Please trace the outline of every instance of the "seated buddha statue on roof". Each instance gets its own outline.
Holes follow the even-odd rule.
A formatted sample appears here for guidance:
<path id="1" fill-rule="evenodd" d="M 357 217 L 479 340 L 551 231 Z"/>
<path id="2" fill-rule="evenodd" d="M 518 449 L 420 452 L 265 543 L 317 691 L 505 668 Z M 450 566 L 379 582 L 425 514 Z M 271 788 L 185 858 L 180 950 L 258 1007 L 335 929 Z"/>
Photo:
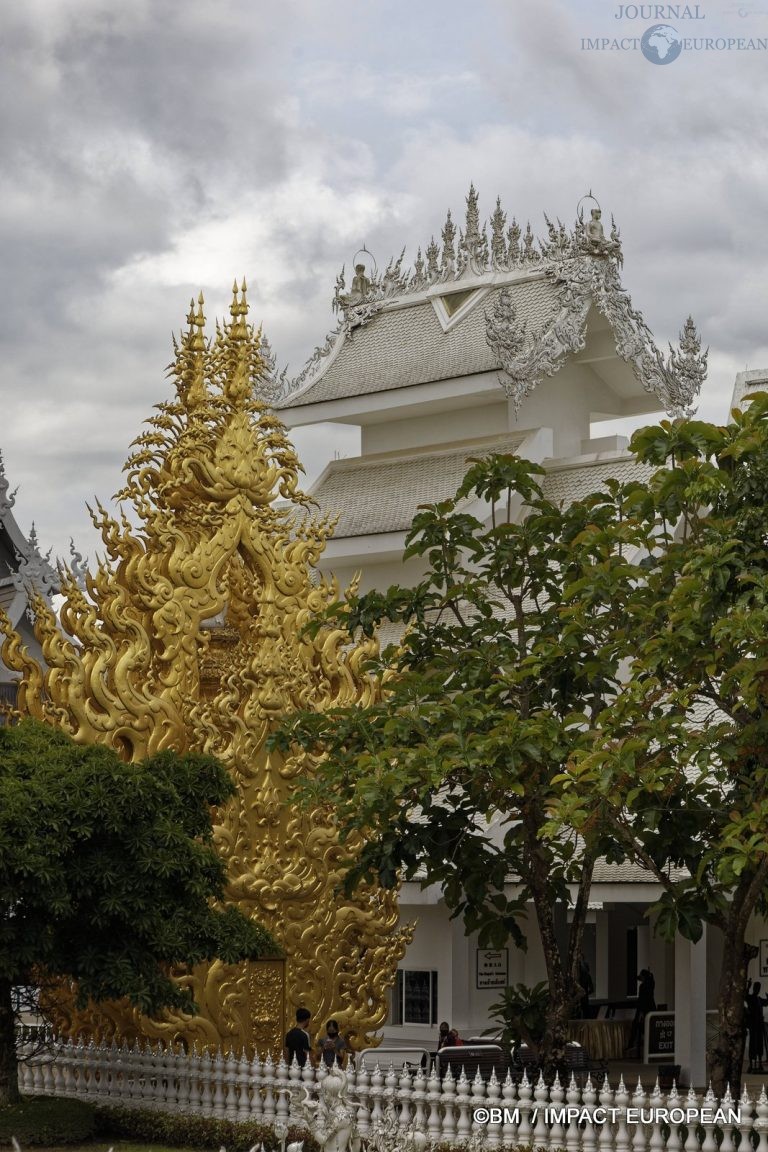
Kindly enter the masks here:
<path id="1" fill-rule="evenodd" d="M 601 218 L 601 209 L 597 207 L 591 210 L 590 219 L 585 226 L 585 238 L 584 249 L 587 254 L 595 256 L 604 257 L 612 255 L 620 249 L 618 241 L 606 238 Z"/>

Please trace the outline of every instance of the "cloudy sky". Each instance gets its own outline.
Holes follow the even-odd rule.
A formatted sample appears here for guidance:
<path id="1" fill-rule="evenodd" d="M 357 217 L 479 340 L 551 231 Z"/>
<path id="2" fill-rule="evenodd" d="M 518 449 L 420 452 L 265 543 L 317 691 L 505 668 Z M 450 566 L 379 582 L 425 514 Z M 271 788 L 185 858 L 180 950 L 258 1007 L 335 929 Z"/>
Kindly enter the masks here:
<path id="1" fill-rule="evenodd" d="M 461 216 L 470 180 L 474 180 L 486 216 L 500 193 L 505 210 L 543 231 L 542 211 L 572 222 L 578 199 L 591 187 L 622 228 L 625 284 L 661 342 L 673 339 L 690 311 L 711 348 L 710 377 L 699 409 L 706 417 L 723 418 L 736 370 L 768 366 L 768 51 L 687 49 L 669 66 L 653 65 L 636 49 L 594 51 L 586 40 L 639 37 L 653 21 L 606 0 L 246 0 L 26 0 L 4 8 L 1 54 L 0 325 L 0 443 L 11 482 L 21 486 L 15 511 L 25 531 L 34 518 L 42 542 L 65 555 L 70 535 L 88 550 L 94 543 L 83 502 L 113 493 L 128 446 L 153 404 L 167 396 L 171 333 L 181 327 L 191 294 L 204 290 L 209 318 L 224 311 L 233 277 L 248 277 L 253 320 L 262 321 L 279 359 L 294 375 L 333 324 L 330 302 L 336 274 L 364 241 L 382 264 L 406 245 L 408 262 L 442 225 L 448 207 Z M 684 37 L 768 38 L 768 0 L 751 3 L 702 3 L 696 20 L 669 19 Z M 303 431 L 296 441 L 312 476 L 332 451 L 354 452 L 349 432 L 330 437 Z"/>

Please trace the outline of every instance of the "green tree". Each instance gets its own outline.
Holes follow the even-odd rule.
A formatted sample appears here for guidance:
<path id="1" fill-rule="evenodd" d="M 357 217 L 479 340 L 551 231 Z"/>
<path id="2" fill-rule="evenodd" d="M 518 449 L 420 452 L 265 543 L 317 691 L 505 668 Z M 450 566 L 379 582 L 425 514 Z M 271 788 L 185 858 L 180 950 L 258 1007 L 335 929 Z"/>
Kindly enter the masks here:
<path id="1" fill-rule="evenodd" d="M 550 996 L 541 1055 L 550 1066 L 562 1060 L 567 1022 L 579 1003 L 578 969 L 593 866 L 598 854 L 612 852 L 610 839 L 595 822 L 582 835 L 546 834 L 548 807 L 566 765 L 578 750 L 592 748 L 592 724 L 616 691 L 622 655 L 621 607 L 631 596 L 639 573 L 627 556 L 636 545 L 616 487 L 562 509 L 543 497 L 537 478 L 544 469 L 515 457 L 495 455 L 473 465 L 455 498 L 419 512 L 409 537 L 405 557 L 421 557 L 427 573 L 415 587 L 368 594 L 331 609 L 351 632 L 369 632 L 384 618 L 409 624 L 402 648 L 373 669 L 383 685 L 380 700 L 369 707 L 330 710 L 322 715 L 300 713 L 289 721 L 276 741 L 283 748 L 295 743 L 325 757 L 319 780 L 306 784 L 307 799 L 333 805 L 342 834 L 362 831 L 365 847 L 347 874 L 347 886 L 371 878 L 392 887 L 402 878 L 440 885 L 446 905 L 485 946 L 501 947 L 510 937 L 524 947 L 523 921 L 531 901 L 544 952 Z M 559 946 L 557 912 L 574 904 L 565 948 Z M 483 521 L 468 512 L 467 500 L 477 502 Z M 574 598 L 585 610 L 574 612 Z"/>
<path id="2" fill-rule="evenodd" d="M 636 433 L 631 446 L 638 458 L 658 468 L 644 492 L 636 493 L 632 511 L 639 533 L 653 533 L 654 544 L 642 561 L 644 579 L 627 607 L 634 659 L 626 683 L 598 721 L 599 740 L 591 754 L 580 751 L 568 767 L 554 801 L 552 835 L 557 827 L 576 828 L 589 837 L 591 827 L 610 827 L 628 855 L 645 864 L 665 890 L 657 909 L 657 931 L 672 939 L 677 931 L 693 941 L 700 938 L 704 922 L 722 931 L 724 948 L 718 995 L 718 1029 L 710 1075 L 716 1092 L 738 1091 L 741 1078 L 745 986 L 752 950 L 746 938 L 751 915 L 768 911 L 768 396 L 762 395 L 723 427 L 692 420 L 665 423 Z"/>
<path id="3" fill-rule="evenodd" d="M 211 806 L 225 803 L 234 788 L 224 768 L 211 757 L 164 752 L 141 763 L 124 763 L 108 747 L 78 745 L 61 731 L 29 719 L 0 730 L 0 1103 L 18 1098 L 12 987 L 35 982 L 35 973 L 77 980 L 80 1002 L 125 997 L 150 1016 L 165 1006 L 195 1012 L 192 996 L 169 977 L 169 969 L 219 957 L 227 963 L 279 953 L 278 946 L 265 929 L 223 903 L 226 872 L 212 844 Z"/>

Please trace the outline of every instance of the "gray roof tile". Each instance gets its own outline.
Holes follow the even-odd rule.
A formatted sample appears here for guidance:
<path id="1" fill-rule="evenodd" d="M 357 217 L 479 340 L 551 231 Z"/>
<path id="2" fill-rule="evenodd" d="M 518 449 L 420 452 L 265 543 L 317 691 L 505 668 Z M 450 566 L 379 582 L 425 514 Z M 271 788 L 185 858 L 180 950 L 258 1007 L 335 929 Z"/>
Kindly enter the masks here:
<path id="1" fill-rule="evenodd" d="M 339 515 L 339 520 L 334 533 L 335 538 L 409 530 L 419 506 L 446 499 L 454 495 L 467 470 L 469 458 L 493 451 L 515 452 L 528 433 L 522 432 L 501 437 L 494 441 L 445 450 L 375 459 L 359 458 L 335 461 L 330 464 L 311 494 L 325 515 Z"/>
<path id="2" fill-rule="evenodd" d="M 439 380 L 498 369 L 499 363 L 486 342 L 485 313 L 493 307 L 500 288 L 487 294 L 460 323 L 444 332 L 431 303 L 427 301 L 380 313 L 364 327 L 354 330 L 352 338 L 348 338 L 334 360 L 305 391 L 287 397 L 277 407 L 285 408 L 377 393 Z M 559 310 L 557 290 L 550 281 L 539 280 L 510 286 L 520 322 L 527 322 L 529 333 L 539 332 Z"/>

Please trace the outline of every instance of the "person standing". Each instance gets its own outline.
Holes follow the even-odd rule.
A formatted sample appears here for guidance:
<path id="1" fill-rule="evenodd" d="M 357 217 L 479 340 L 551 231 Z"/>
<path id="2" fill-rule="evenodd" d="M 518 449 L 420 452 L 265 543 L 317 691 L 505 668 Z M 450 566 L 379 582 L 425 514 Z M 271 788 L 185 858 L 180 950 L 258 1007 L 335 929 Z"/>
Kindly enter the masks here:
<path id="1" fill-rule="evenodd" d="M 300 1067 L 305 1067 L 308 1057 L 311 1064 L 314 1065 L 314 1059 L 309 1028 L 312 1013 L 304 1007 L 296 1009 L 296 1025 L 288 1031 L 285 1037 L 284 1055 L 287 1063 L 290 1065 L 295 1057 Z"/>
<path id="2" fill-rule="evenodd" d="M 648 1013 L 655 1010 L 656 1006 L 655 999 L 655 979 L 649 969 L 645 968 L 640 971 L 637 978 L 639 982 L 635 1016 L 632 1023 L 628 1049 L 640 1048 L 643 1043 L 645 1018 Z"/>
<path id="3" fill-rule="evenodd" d="M 749 1040 L 749 1060 L 748 1073 L 763 1071 L 764 1040 L 764 1026 L 763 1009 L 768 1003 L 768 997 L 760 997 L 761 986 L 760 982 L 754 982 L 750 993 L 748 983 L 745 1001 L 747 1011 L 746 1018 Z"/>
<path id="4" fill-rule="evenodd" d="M 321 1060 L 326 1066 L 331 1067 L 335 1064 L 342 1068 L 346 1067 L 347 1053 L 347 1046 L 345 1040 L 340 1036 L 338 1023 L 334 1018 L 326 1023 L 326 1035 L 319 1038 L 318 1045 Z"/>

